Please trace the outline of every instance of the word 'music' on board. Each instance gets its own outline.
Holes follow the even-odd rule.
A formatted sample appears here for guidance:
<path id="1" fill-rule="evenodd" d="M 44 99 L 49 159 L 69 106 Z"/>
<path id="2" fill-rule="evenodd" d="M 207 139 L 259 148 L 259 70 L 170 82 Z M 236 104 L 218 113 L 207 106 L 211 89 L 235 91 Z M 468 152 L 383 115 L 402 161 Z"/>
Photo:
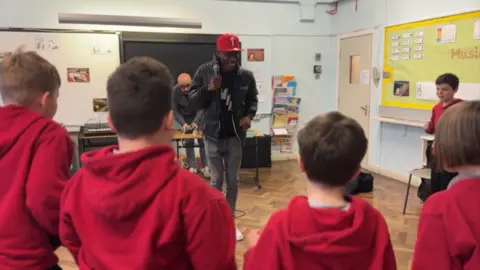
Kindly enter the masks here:
<path id="1" fill-rule="evenodd" d="M 480 59 L 480 47 L 476 46 L 472 47 L 474 48 L 459 48 L 451 49 L 451 59 L 463 60 L 464 59 Z"/>

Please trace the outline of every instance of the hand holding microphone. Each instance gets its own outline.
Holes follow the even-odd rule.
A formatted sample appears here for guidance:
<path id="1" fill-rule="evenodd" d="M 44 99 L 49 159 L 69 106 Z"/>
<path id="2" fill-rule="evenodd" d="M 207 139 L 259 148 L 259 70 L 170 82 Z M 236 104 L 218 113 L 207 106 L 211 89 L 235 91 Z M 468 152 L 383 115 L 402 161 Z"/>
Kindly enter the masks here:
<path id="1" fill-rule="evenodd" d="M 214 77 L 212 77 L 208 85 L 208 91 L 217 91 L 221 86 L 222 78 L 218 76 Z"/>
<path id="2" fill-rule="evenodd" d="M 213 69 L 213 76 L 210 80 L 209 84 L 208 85 L 208 91 L 215 91 L 219 89 L 220 89 L 221 85 L 222 79 L 220 75 L 219 69 L 219 65 L 218 64 L 214 64 Z"/>

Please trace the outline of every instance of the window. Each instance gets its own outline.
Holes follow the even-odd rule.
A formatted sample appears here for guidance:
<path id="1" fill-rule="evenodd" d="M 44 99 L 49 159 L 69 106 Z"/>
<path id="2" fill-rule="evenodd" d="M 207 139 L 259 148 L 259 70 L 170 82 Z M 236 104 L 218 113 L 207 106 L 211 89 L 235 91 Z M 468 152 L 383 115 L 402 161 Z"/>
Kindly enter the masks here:
<path id="1" fill-rule="evenodd" d="M 351 56 L 350 57 L 350 84 L 359 84 L 360 82 L 360 56 L 358 55 L 353 55 Z"/>

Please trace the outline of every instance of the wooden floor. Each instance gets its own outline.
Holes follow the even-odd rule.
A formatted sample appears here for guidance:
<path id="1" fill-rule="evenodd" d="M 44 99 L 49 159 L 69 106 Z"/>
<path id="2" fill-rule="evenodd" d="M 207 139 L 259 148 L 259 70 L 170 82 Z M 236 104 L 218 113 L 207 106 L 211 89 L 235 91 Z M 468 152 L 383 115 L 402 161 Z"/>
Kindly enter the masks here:
<path id="1" fill-rule="evenodd" d="M 240 193 L 237 208 L 247 214 L 237 219 L 237 225 L 241 231 L 245 231 L 249 228 L 261 228 L 266 222 L 271 213 L 286 206 L 290 198 L 299 194 L 305 194 L 305 178 L 299 171 L 295 161 L 287 161 L 283 162 L 275 162 L 272 169 L 262 169 L 260 176 L 263 189 L 256 191 L 251 181 L 251 172 L 241 172 Z M 408 270 L 415 242 L 418 222 L 418 214 L 422 206 L 416 196 L 416 189 L 412 188 L 406 216 L 401 215 L 406 185 L 400 182 L 375 175 L 375 185 L 373 193 L 361 195 L 367 199 L 378 209 L 382 212 L 386 219 L 390 231 L 399 270 Z M 68 270 L 77 269 L 69 253 L 61 247 L 58 252 L 63 269 Z M 247 247 L 245 242 L 237 242 L 237 260 L 240 270 L 243 264 L 243 255 Z"/>

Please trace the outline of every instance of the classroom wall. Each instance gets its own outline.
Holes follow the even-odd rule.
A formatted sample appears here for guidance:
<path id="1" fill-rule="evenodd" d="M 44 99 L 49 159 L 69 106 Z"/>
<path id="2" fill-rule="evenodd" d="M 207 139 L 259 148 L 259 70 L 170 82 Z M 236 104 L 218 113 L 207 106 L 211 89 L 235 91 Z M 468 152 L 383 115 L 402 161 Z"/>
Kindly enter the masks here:
<path id="1" fill-rule="evenodd" d="M 355 31 L 367 29 L 374 29 L 375 44 L 374 45 L 375 56 L 374 64 L 379 67 L 383 67 L 383 37 L 384 27 L 425 19 L 466 12 L 480 9 L 480 0 L 466 0 L 444 1 L 440 4 L 438 0 L 364 0 L 358 1 L 358 11 L 355 11 L 355 5 L 353 0 L 348 0 L 340 3 L 337 15 L 333 17 L 332 22 L 334 34 L 339 35 Z M 370 127 L 370 143 L 371 151 L 369 163 L 384 171 L 405 177 L 408 171 L 421 166 L 421 143 L 420 136 L 425 135 L 423 129 L 414 127 L 385 123 L 381 123 L 377 120 L 371 120 Z M 372 117 L 378 116 L 378 106 L 381 102 L 381 88 L 376 86 L 371 99 Z"/>
<path id="2" fill-rule="evenodd" d="M 328 35 L 331 31 L 331 16 L 325 13 L 327 7 L 319 5 L 315 8 L 315 22 L 300 22 L 300 9 L 298 4 L 281 4 L 202 0 L 140 0 L 136 1 L 126 0 L 85 0 L 81 1 L 65 0 L 49 0 L 47 5 L 41 1 L 33 0 L 2 0 L 0 4 L 0 27 L 91 29 L 113 30 L 206 33 L 210 34 L 232 32 L 251 40 L 256 38 L 263 39 L 267 37 L 271 39 L 271 53 L 271 69 L 274 74 L 296 75 L 298 79 L 298 95 L 309 98 L 302 104 L 300 118 L 301 123 L 308 117 L 320 112 L 334 109 L 335 63 L 335 49 L 333 45 L 334 38 Z M 170 29 L 166 28 L 159 29 L 142 27 L 59 25 L 57 17 L 58 12 L 101 14 L 143 16 L 174 17 L 197 19 L 203 21 L 203 29 L 197 30 Z M 323 53 L 324 74 L 317 81 L 312 73 L 315 53 Z M 254 127 L 266 133 L 269 131 L 269 119 L 263 119 L 254 123 Z"/>
<path id="3" fill-rule="evenodd" d="M 86 0 L 82 1 L 64 0 L 49 0 L 49 6 L 35 0 L 2 0 L 0 4 L 0 27 L 99 29 L 110 30 L 213 33 L 234 32 L 249 40 L 269 38 L 271 55 L 271 71 L 275 74 L 296 75 L 298 80 L 298 95 L 303 97 L 300 116 L 301 125 L 315 115 L 335 108 L 337 35 L 365 29 L 375 29 L 374 62 L 376 66 L 382 67 L 383 33 L 385 26 L 469 11 L 480 8 L 479 0 L 466 0 L 446 1 L 439 5 L 437 0 L 359 0 L 356 12 L 354 0 L 345 0 L 339 3 L 337 14 L 333 16 L 325 13 L 328 6 L 317 5 L 315 9 L 315 22 L 300 22 L 300 10 L 297 4 L 260 3 L 204 0 L 151 0 L 147 1 L 115 0 Z M 373 119 L 370 124 L 370 164 L 403 175 L 421 164 L 421 142 L 419 137 L 424 134 L 421 128 L 381 123 Z M 59 12 L 154 16 L 197 18 L 203 22 L 203 30 L 165 29 L 130 27 L 81 26 L 77 25 L 58 25 L 57 16 Z M 318 81 L 312 74 L 315 53 L 322 53 L 322 63 L 324 71 Z M 381 89 L 377 86 L 373 92 L 371 104 L 373 118 L 378 115 L 377 109 L 380 102 Z M 254 123 L 254 127 L 268 133 L 269 120 L 263 118 L 260 122 Z"/>

